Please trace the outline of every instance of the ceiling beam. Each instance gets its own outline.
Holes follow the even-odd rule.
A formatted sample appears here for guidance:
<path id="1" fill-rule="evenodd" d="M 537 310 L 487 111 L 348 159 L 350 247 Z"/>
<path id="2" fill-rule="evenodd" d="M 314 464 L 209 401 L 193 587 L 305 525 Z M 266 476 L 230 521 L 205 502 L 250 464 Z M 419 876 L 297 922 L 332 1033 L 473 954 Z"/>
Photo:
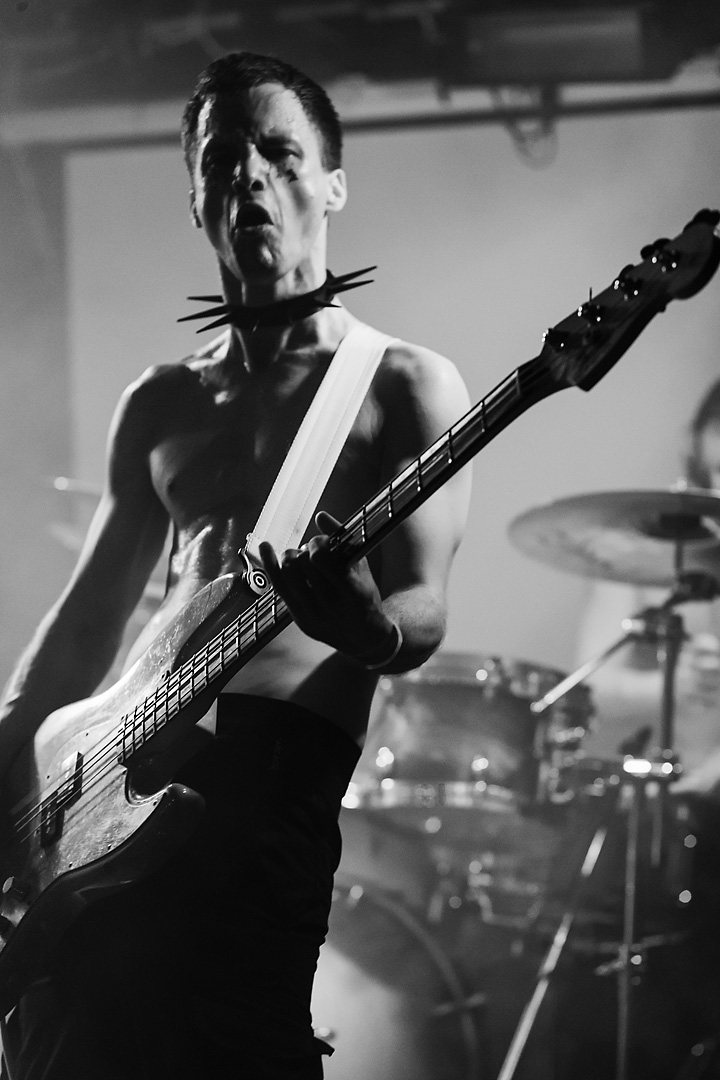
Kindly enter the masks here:
<path id="1" fill-rule="evenodd" d="M 720 107 L 720 74 L 709 64 L 698 70 L 689 69 L 684 75 L 667 82 L 648 84 L 589 85 L 581 84 L 562 86 L 543 92 L 533 88 L 459 91 L 440 96 L 432 83 L 381 85 L 355 81 L 341 81 L 329 88 L 347 133 L 479 124 L 506 124 L 536 120 L 550 124 L 568 118 L 615 115 L 623 113 L 715 108 Z M 0 145 L 17 146 L 91 147 L 101 145 L 167 143 L 179 144 L 179 130 L 184 100 L 171 100 L 101 106 L 90 105 L 0 112 Z"/>

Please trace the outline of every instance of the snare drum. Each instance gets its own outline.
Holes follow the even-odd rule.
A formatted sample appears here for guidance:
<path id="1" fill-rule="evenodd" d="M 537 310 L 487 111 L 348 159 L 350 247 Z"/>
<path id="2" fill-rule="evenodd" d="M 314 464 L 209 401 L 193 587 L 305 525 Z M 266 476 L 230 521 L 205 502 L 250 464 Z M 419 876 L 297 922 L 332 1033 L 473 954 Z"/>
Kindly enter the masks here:
<path id="1" fill-rule="evenodd" d="M 385 813 L 400 823 L 454 842 L 477 843 L 477 815 L 467 815 L 470 809 L 514 817 L 541 797 L 541 768 L 551 746 L 576 744 L 582 739 L 593 713 L 589 689 L 580 684 L 537 719 L 529 706 L 564 678 L 562 672 L 525 662 L 478 654 L 439 652 L 420 668 L 405 675 L 381 679 L 379 702 L 364 750 L 346 798 L 346 805 Z M 505 830 L 496 822 L 495 832 Z"/>

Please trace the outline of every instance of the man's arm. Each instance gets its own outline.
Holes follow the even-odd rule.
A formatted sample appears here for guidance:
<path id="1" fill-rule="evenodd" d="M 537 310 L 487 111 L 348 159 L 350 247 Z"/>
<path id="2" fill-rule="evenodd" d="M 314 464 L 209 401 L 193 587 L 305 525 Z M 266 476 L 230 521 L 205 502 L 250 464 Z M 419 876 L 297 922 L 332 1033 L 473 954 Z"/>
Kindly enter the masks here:
<path id="1" fill-rule="evenodd" d="M 141 597 L 148 578 L 161 553 L 168 528 L 168 516 L 152 488 L 148 464 L 149 417 L 145 388 L 150 377 L 148 373 L 124 393 L 115 414 L 109 439 L 107 477 L 104 491 L 76 566 L 66 588 L 41 623 L 20 660 L 4 692 L 0 706 L 0 774 L 4 771 L 50 711 L 91 694 L 110 668 L 120 645 L 126 622 Z"/>
<path id="2" fill-rule="evenodd" d="M 285 599 L 298 626 L 310 636 L 324 641 L 361 664 L 395 674 L 418 666 L 434 652 L 444 636 L 447 610 L 446 593 L 451 563 L 462 535 L 468 508 L 470 485 L 469 469 L 462 469 L 392 532 L 380 549 L 380 570 L 374 578 L 365 559 L 349 568 L 339 565 L 322 535 L 314 538 L 299 551 L 285 552 L 278 561 L 268 544 L 260 546 L 263 559 L 274 586 Z M 379 372 L 375 389 L 382 412 L 380 483 L 387 483 L 468 411 L 468 395 L 454 364 L 430 351 L 404 345 L 394 349 Z M 324 534 L 332 531 L 335 521 L 322 513 L 316 521 Z"/>

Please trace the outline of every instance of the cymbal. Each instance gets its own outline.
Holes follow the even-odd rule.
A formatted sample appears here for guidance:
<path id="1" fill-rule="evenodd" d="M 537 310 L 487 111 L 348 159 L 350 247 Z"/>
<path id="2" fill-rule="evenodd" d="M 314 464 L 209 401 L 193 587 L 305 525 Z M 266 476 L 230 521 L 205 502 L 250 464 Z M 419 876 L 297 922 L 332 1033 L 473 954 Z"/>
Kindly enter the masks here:
<path id="1" fill-rule="evenodd" d="M 587 577 L 639 585 L 670 586 L 675 582 L 678 569 L 704 570 L 720 577 L 720 492 L 689 488 L 676 490 L 636 490 L 592 493 L 564 498 L 526 511 L 511 521 L 508 532 L 511 542 L 525 555 L 561 570 Z"/>

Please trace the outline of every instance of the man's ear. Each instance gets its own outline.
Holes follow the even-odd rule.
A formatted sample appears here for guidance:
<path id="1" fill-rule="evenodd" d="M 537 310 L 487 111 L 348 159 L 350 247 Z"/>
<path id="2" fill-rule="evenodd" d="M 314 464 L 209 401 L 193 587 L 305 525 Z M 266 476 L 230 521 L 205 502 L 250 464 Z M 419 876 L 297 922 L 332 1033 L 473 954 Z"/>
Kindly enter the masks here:
<path id="1" fill-rule="evenodd" d="M 202 228 L 202 224 L 197 210 L 194 190 L 190 190 L 190 212 L 192 221 L 196 228 Z"/>
<path id="2" fill-rule="evenodd" d="M 326 207 L 327 211 L 334 212 L 342 210 L 346 203 L 347 199 L 347 182 L 346 175 L 343 169 L 339 168 L 328 173 L 328 189 Z"/>

